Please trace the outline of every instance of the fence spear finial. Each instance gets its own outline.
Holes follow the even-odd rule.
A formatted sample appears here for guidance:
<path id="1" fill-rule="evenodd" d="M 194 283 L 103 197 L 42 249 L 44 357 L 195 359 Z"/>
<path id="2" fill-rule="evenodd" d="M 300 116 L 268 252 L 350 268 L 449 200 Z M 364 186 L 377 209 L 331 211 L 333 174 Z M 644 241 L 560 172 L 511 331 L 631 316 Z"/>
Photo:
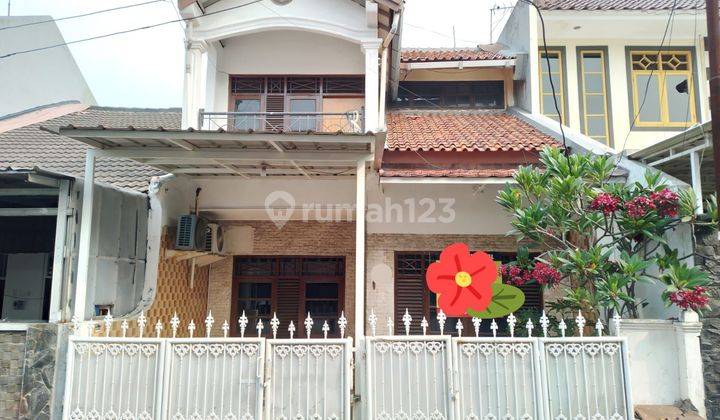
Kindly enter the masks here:
<path id="1" fill-rule="evenodd" d="M 258 337 L 262 337 L 262 333 L 264 326 L 262 319 L 258 319 L 257 326 L 256 324 L 256 329 L 258 333 Z"/>
<path id="2" fill-rule="evenodd" d="M 271 330 L 272 330 L 273 339 L 277 339 L 277 332 L 279 328 L 280 322 L 275 312 L 274 311 L 273 316 L 273 317 L 270 321 Z"/>
<path id="3" fill-rule="evenodd" d="M 507 318 L 507 322 L 509 329 L 511 337 L 514 337 L 514 332 L 517 320 L 513 313 L 510 313 Z"/>
<path id="4" fill-rule="evenodd" d="M 424 316 L 421 322 L 421 325 L 423 333 L 423 335 L 426 335 L 429 324 L 426 318 Z"/>
<path id="5" fill-rule="evenodd" d="M 190 323 L 188 325 L 188 330 L 190 338 L 193 338 L 194 336 L 194 332 L 196 328 L 196 326 L 194 322 L 195 321 L 191 319 Z"/>
<path id="6" fill-rule="evenodd" d="M 600 318 L 599 317 L 595 325 L 595 328 L 599 337 L 602 337 L 604 326 Z"/>
<path id="7" fill-rule="evenodd" d="M 322 329 L 324 339 L 327 339 L 328 337 L 328 333 L 330 329 L 330 328 L 328 323 L 326 319 L 323 324 Z"/>
<path id="8" fill-rule="evenodd" d="M 338 325 L 340 329 L 341 338 L 345 338 L 345 333 L 348 322 L 348 321 L 344 313 L 342 310 L 340 318 L 338 320 Z"/>
<path id="9" fill-rule="evenodd" d="M 108 337 L 110 336 L 110 331 L 112 324 L 113 319 L 112 314 L 108 313 L 104 316 L 103 320 L 105 328 L 105 336 Z"/>
<path id="10" fill-rule="evenodd" d="M 224 320 L 223 325 L 222 323 L 221 329 L 223 332 L 223 337 L 226 338 L 228 337 L 229 329 L 230 329 L 229 324 L 227 320 Z"/>
<path id="11" fill-rule="evenodd" d="M 497 331 L 499 327 L 495 319 L 493 319 L 491 323 L 490 329 L 492 330 L 493 336 L 493 337 L 497 337 Z"/>
<path id="12" fill-rule="evenodd" d="M 127 336 L 127 332 L 129 328 L 129 324 L 127 320 L 125 318 L 121 323 L 121 331 L 122 337 L 126 337 Z"/>
<path id="13" fill-rule="evenodd" d="M 439 324 L 440 330 L 440 335 L 444 335 L 444 330 L 445 324 L 447 317 L 443 311 L 441 308 L 437 315 L 437 319 Z"/>
<path id="14" fill-rule="evenodd" d="M 542 311 L 542 315 L 540 318 L 540 325 L 543 331 L 543 336 L 547 338 L 548 332 L 548 328 L 550 324 L 550 321 L 544 310 Z"/>
<path id="15" fill-rule="evenodd" d="M 240 327 L 240 332 L 241 338 L 244 338 L 246 328 L 249 322 L 244 310 L 243 310 L 241 315 L 238 320 L 238 323 Z"/>
<path id="16" fill-rule="evenodd" d="M 410 333 L 410 329 L 412 318 L 407 308 L 406 307 L 405 313 L 402 318 L 405 330 L 405 335 L 409 335 Z"/>
<path id="17" fill-rule="evenodd" d="M 584 328 L 586 324 L 586 320 L 584 316 L 582 314 L 581 310 L 578 310 L 578 314 L 575 319 L 575 320 L 580 338 L 584 336 Z"/>
<path id="18" fill-rule="evenodd" d="M 310 312 L 308 312 L 305 320 L 304 323 L 306 331 L 306 337 L 310 339 L 312 329 L 314 322 L 310 314 Z"/>
<path id="19" fill-rule="evenodd" d="M 462 322 L 459 318 L 456 324 L 456 329 L 458 333 L 458 337 L 462 337 L 462 332 L 464 327 Z"/>
<path id="20" fill-rule="evenodd" d="M 143 310 L 137 319 L 137 323 L 139 330 L 139 337 L 142 338 L 144 334 L 144 329 L 147 323 L 147 319 L 145 315 L 144 314 L 144 310 Z"/>
<path id="21" fill-rule="evenodd" d="M 161 333 L 163 329 L 163 325 L 161 321 L 159 320 L 158 320 L 155 325 L 156 338 L 160 338 L 161 337 Z"/>
<path id="22" fill-rule="evenodd" d="M 567 325 L 564 320 L 565 319 L 561 319 L 558 326 L 561 332 L 561 336 L 565 338 L 566 334 Z"/>
<path id="23" fill-rule="evenodd" d="M 613 316 L 613 322 L 615 326 L 615 335 L 618 336 L 620 335 L 621 323 L 621 316 L 616 312 Z"/>
<path id="24" fill-rule="evenodd" d="M 206 337 L 210 338 L 213 324 L 214 324 L 214 318 L 212 315 L 212 313 L 210 309 L 207 316 L 205 320 L 206 332 Z"/>
<path id="25" fill-rule="evenodd" d="M 473 317 L 472 319 L 472 323 L 474 328 L 475 336 L 476 338 L 479 337 L 480 330 L 482 319 L 477 317 Z"/>
<path id="26" fill-rule="evenodd" d="M 534 325 L 531 319 L 528 319 L 527 323 L 526 323 L 525 327 L 528 333 L 528 337 L 532 337 L 532 332 L 534 328 Z"/>
<path id="27" fill-rule="evenodd" d="M 371 331 L 371 335 L 374 336 L 376 335 L 376 331 L 377 323 L 378 319 L 374 311 L 374 309 L 371 309 L 371 312 L 368 318 L 368 320 L 370 327 Z"/>
<path id="28" fill-rule="evenodd" d="M 289 335 L 290 335 L 290 339 L 292 339 L 294 338 L 294 334 L 296 330 L 296 328 L 294 322 L 291 320 L 288 327 Z"/>
<path id="29" fill-rule="evenodd" d="M 176 312 L 175 312 L 173 316 L 170 321 L 170 323 L 172 331 L 172 338 L 176 338 L 178 328 L 180 324 L 180 320 Z"/>

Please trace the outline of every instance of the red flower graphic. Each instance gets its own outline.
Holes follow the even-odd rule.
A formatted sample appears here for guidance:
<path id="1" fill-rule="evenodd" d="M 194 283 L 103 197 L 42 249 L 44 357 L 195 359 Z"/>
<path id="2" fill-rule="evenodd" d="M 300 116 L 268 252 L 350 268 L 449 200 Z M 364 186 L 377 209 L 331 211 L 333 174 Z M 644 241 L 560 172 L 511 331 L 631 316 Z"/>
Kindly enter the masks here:
<path id="1" fill-rule="evenodd" d="M 469 309 L 480 312 L 484 311 L 490 304 L 492 299 L 492 285 L 497 278 L 497 266 L 490 256 L 482 252 L 470 254 L 467 245 L 460 242 L 449 246 L 442 251 L 439 261 L 430 265 L 426 274 L 426 279 L 429 289 L 438 295 L 438 305 L 447 316 L 466 316 Z"/>

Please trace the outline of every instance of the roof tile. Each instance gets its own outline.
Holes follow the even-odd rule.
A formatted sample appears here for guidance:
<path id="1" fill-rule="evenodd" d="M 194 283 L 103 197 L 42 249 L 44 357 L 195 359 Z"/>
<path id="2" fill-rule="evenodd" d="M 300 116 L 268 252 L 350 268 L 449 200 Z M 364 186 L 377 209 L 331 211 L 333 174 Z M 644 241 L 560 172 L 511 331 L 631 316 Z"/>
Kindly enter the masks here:
<path id="1" fill-rule="evenodd" d="M 385 177 L 406 177 L 461 178 L 511 178 L 517 171 L 517 167 L 513 168 L 494 168 L 472 169 L 459 169 L 455 168 L 439 169 L 434 168 L 426 169 L 406 169 L 384 168 L 380 170 L 380 176 Z"/>
<path id="2" fill-rule="evenodd" d="M 422 48 L 420 49 L 403 49 L 401 53 L 401 61 L 407 63 L 430 62 L 457 61 L 470 61 L 499 60 L 510 59 L 515 57 L 484 49 L 455 49 L 451 48 L 447 49 Z"/>
<path id="3" fill-rule="evenodd" d="M 8 168 L 17 170 L 38 168 L 76 177 L 84 177 L 85 154 L 90 147 L 78 141 L 54 133 L 59 127 L 69 125 L 90 126 L 152 128 L 162 127 L 180 129 L 181 113 L 179 109 L 148 109 L 91 107 L 82 111 L 70 113 L 59 117 L 0 133 L 0 169 Z M 96 180 L 123 188 L 146 190 L 151 177 L 164 174 L 160 170 L 125 159 L 98 158 L 96 165 Z"/>
<path id="4" fill-rule="evenodd" d="M 556 140 L 516 117 L 504 112 L 470 111 L 402 111 L 388 114 L 387 121 L 387 149 L 397 151 L 537 151 L 547 146 L 561 146 Z"/>

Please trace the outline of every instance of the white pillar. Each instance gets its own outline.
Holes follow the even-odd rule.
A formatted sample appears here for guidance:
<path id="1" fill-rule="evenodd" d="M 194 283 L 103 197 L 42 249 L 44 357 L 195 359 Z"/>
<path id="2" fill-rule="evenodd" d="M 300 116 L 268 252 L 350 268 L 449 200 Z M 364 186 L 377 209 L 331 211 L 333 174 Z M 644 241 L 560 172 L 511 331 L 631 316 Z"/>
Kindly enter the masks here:
<path id="1" fill-rule="evenodd" d="M 96 150 L 88 150 L 86 156 L 85 175 L 84 179 L 80 234 L 78 256 L 78 268 L 75 286 L 74 316 L 81 321 L 85 320 L 86 308 L 87 289 L 90 265 L 90 251 L 92 232 L 94 200 L 94 186 Z"/>
<path id="2" fill-rule="evenodd" d="M 186 46 L 184 84 L 184 91 L 182 115 L 182 128 L 198 128 L 198 115 L 200 108 L 204 107 L 203 86 L 203 79 L 202 58 L 205 51 L 205 47 L 202 43 L 194 42 L 189 42 Z"/>
<path id="3" fill-rule="evenodd" d="M 379 47 L 382 40 L 378 39 L 362 43 L 362 50 L 365 55 L 365 123 L 364 132 L 370 131 L 375 132 L 379 129 L 379 63 Z"/>
<path id="4" fill-rule="evenodd" d="M 681 321 L 675 323 L 675 327 L 678 350 L 680 397 L 683 399 L 689 399 L 698 410 L 698 412 L 704 419 L 706 415 L 704 383 L 703 370 L 703 363 L 701 354 L 700 337 L 702 326 L 697 313 L 689 311 L 684 311 L 681 317 Z"/>
<path id="5" fill-rule="evenodd" d="M 701 164 L 699 154 L 696 150 L 690 153 L 691 177 L 691 181 L 693 190 L 696 200 L 697 214 L 702 214 L 703 212 L 702 182 L 701 175 Z"/>
<path id="6" fill-rule="evenodd" d="M 54 245 L 53 267 L 52 272 L 49 312 L 49 322 L 58 322 L 61 320 L 62 308 L 62 296 L 63 282 L 65 278 L 64 273 L 64 268 L 66 244 L 66 237 L 68 221 L 69 213 L 70 189 L 70 180 L 61 180 L 59 183 L 58 206 L 58 212 L 56 218 L 56 225 Z"/>
<path id="7" fill-rule="evenodd" d="M 356 241 L 355 256 L 355 339 L 358 340 L 364 336 L 365 324 L 365 230 L 366 186 L 366 162 L 362 160 L 357 162 L 356 187 L 356 209 L 355 220 L 356 226 L 355 237 Z"/>

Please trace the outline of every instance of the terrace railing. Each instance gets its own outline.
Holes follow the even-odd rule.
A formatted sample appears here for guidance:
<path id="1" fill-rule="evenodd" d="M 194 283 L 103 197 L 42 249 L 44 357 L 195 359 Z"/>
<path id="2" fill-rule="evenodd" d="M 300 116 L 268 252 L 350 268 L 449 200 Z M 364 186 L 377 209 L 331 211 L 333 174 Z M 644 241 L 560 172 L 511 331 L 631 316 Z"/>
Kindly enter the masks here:
<path id="1" fill-rule="evenodd" d="M 599 320 L 588 338 L 585 318 L 579 313 L 574 323 L 578 326 L 573 337 L 563 320 L 559 324 L 560 337 L 549 337 L 550 319 L 543 314 L 538 326 L 529 319 L 520 332 L 514 314 L 506 319 L 509 336 L 498 336 L 499 324 L 494 320 L 472 319 L 475 333 L 463 336 L 463 323 L 456 324 L 457 337 L 444 334 L 446 316 L 438 312 L 439 335 L 427 335 L 428 321 L 421 319 L 422 335 L 411 335 L 412 318 L 407 311 L 403 317 L 404 334 L 393 334 L 393 319 L 388 319 L 388 335 L 377 335 L 377 317 L 372 313 L 369 318 L 371 335 L 356 341 L 345 337 L 347 322 L 344 314 L 337 320 L 341 338 L 328 338 L 329 322 L 322 322 L 323 338 L 310 338 L 316 321 L 309 314 L 302 324 L 305 338 L 297 338 L 294 321 L 283 327 L 276 316 L 269 322 L 271 338 L 265 338 L 263 320 L 251 327 L 244 313 L 238 320 L 240 337 L 228 337 L 230 326 L 226 320 L 221 327 L 222 337 L 212 337 L 214 319 L 210 313 L 205 320 L 205 337 L 194 337 L 196 326 L 192 319 L 187 325 L 188 338 L 177 338 L 181 320 L 174 316 L 163 339 L 163 323 L 156 322 L 153 337 L 144 337 L 148 321 L 143 314 L 137 320 L 138 337 L 127 337 L 128 322 L 123 320 L 121 337 L 110 337 L 111 317 L 105 317 L 105 337 L 84 337 L 79 322 L 69 344 L 66 392 L 63 414 L 65 419 L 280 420 L 335 420 L 356 418 L 384 420 L 632 420 L 626 341 L 623 337 L 602 335 L 605 327 Z M 481 323 L 490 323 L 491 337 L 480 336 Z M 280 328 L 287 329 L 290 339 L 277 339 Z M 256 337 L 245 336 L 248 327 L 256 329 Z M 619 318 L 615 318 L 615 330 L 619 331 Z"/>
<path id="2" fill-rule="evenodd" d="M 199 113 L 199 128 L 205 130 L 215 130 L 276 133 L 287 132 L 351 133 L 362 133 L 364 125 L 362 111 L 356 111 L 335 113 L 331 112 L 309 112 L 305 113 L 295 112 L 206 112 L 202 109 Z"/>

